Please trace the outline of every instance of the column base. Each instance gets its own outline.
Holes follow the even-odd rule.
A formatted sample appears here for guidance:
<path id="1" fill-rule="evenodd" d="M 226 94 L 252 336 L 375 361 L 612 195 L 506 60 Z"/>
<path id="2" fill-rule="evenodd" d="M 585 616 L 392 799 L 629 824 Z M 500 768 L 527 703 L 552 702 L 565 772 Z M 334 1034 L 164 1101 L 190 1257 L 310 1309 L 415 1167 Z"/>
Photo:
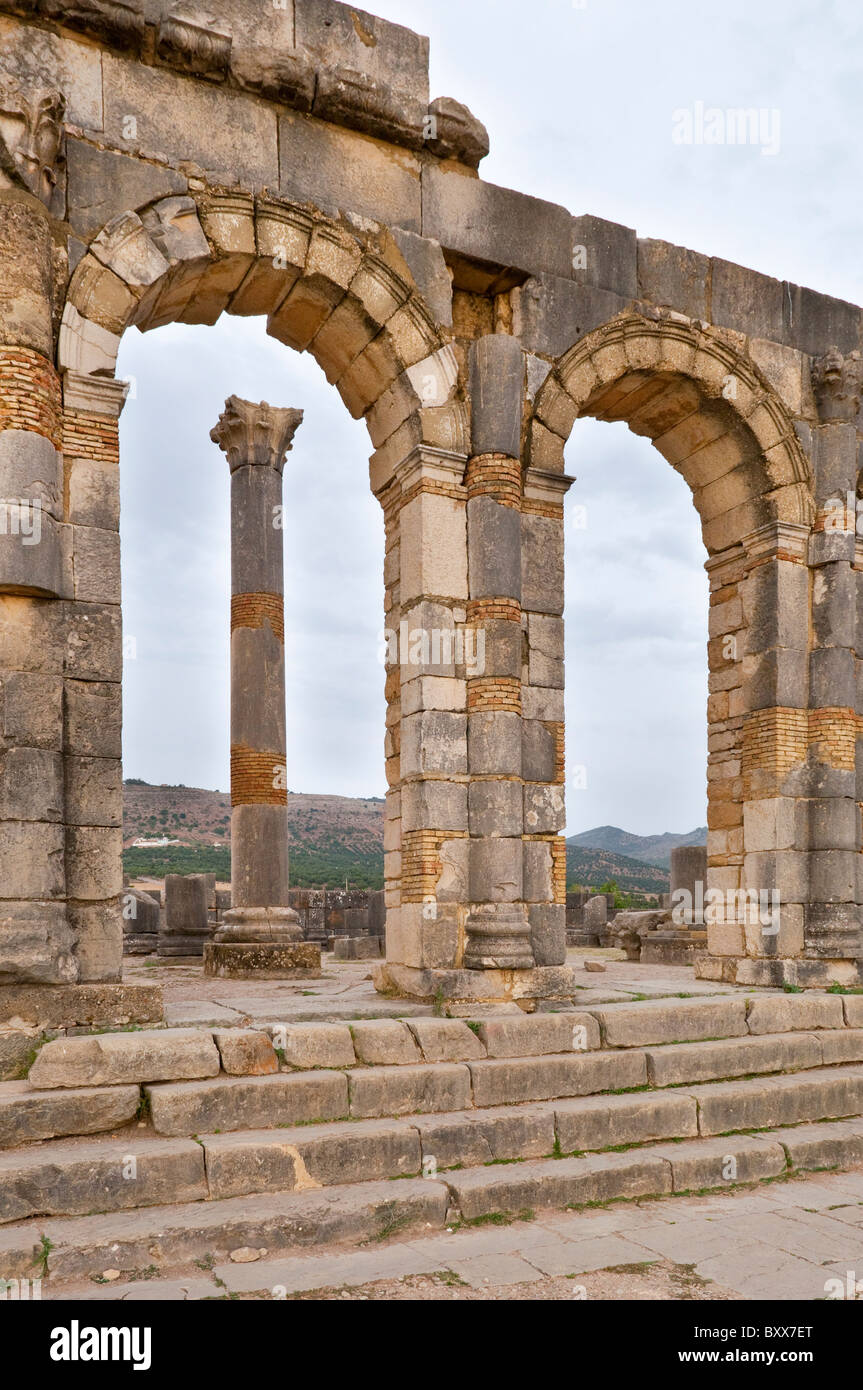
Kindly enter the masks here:
<path id="1" fill-rule="evenodd" d="M 372 970 L 373 983 L 379 992 L 411 1000 L 452 1004 L 472 1004 L 517 1003 L 529 1013 L 537 1001 L 552 1000 L 571 1002 L 578 994 L 576 969 L 569 966 L 534 967 L 527 969 L 506 970 L 486 969 L 423 969 L 386 962 Z"/>
<path id="2" fill-rule="evenodd" d="M 237 979 L 273 979 L 318 978 L 322 975 L 320 946 L 316 943 L 299 941 L 282 943 L 264 942 L 229 942 L 215 941 L 204 947 L 204 976 Z"/>
<path id="3" fill-rule="evenodd" d="M 485 904 L 471 909 L 466 922 L 467 942 L 464 957 L 464 967 L 469 970 L 495 970 L 506 971 L 535 969 L 535 962 L 530 941 L 530 927 L 524 908 L 499 904 Z"/>
<path id="4" fill-rule="evenodd" d="M 302 927 L 297 912 L 289 907 L 239 907 L 225 911 L 214 938 L 216 943 L 288 945 L 303 941 Z"/>

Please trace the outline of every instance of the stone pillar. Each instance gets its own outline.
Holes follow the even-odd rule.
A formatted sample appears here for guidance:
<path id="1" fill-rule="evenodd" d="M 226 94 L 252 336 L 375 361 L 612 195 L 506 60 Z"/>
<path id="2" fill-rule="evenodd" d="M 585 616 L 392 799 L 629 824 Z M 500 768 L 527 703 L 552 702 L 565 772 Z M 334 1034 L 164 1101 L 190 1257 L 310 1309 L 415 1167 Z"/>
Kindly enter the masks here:
<path id="1" fill-rule="evenodd" d="M 683 846 L 670 850 L 670 891 L 672 915 L 675 926 L 703 926 L 703 902 L 707 884 L 707 846 Z M 684 895 L 675 903 L 675 894 Z"/>
<path id="2" fill-rule="evenodd" d="M 282 470 L 303 412 L 251 403 L 232 396 L 210 437 L 227 454 L 231 476 L 231 692 L 232 908 L 224 914 L 214 943 L 204 948 L 206 974 L 275 976 L 320 969 L 320 949 L 303 941 L 298 915 L 289 903 L 283 590 Z"/>
<path id="3" fill-rule="evenodd" d="M 63 487 L 60 380 L 53 365 L 54 223 L 50 212 L 61 151 L 64 100 L 57 90 L 3 74 L 3 120 L 0 124 L 0 636 L 3 645 L 0 672 L 0 984 L 77 982 L 80 971 L 67 907 L 63 743 L 64 603 L 70 567 L 63 557 Z"/>

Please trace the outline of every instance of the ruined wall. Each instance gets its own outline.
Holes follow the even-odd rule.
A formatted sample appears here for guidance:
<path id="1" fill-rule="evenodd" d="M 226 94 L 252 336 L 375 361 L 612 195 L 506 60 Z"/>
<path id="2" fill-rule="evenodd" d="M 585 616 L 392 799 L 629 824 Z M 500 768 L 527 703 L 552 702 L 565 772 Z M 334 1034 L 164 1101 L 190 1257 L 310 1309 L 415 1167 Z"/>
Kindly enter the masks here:
<path id="1" fill-rule="evenodd" d="M 207 21 L 169 0 L 0 0 L 0 492 L 40 506 L 41 538 L 0 535 L 0 855 L 0 980 L 107 981 L 120 972 L 120 626 L 117 423 L 125 389 L 113 375 L 125 329 L 214 322 L 222 312 L 267 315 L 268 331 L 290 347 L 311 352 L 372 439 L 371 484 L 386 515 L 385 623 L 394 640 L 387 675 L 387 983 L 408 993 L 566 994 L 563 673 L 563 445 L 578 414 L 626 420 L 687 477 L 701 519 L 711 579 L 709 882 L 720 887 L 780 886 L 786 911 L 775 935 L 729 920 L 714 924 L 701 974 L 753 982 L 856 978 L 860 939 L 857 577 L 863 567 L 854 529 L 836 530 L 834 500 L 855 491 L 863 313 L 857 308 L 482 181 L 476 169 L 488 145 L 482 125 L 453 100 L 429 100 L 426 39 L 330 0 L 263 7 L 251 0 L 216 0 Z"/>

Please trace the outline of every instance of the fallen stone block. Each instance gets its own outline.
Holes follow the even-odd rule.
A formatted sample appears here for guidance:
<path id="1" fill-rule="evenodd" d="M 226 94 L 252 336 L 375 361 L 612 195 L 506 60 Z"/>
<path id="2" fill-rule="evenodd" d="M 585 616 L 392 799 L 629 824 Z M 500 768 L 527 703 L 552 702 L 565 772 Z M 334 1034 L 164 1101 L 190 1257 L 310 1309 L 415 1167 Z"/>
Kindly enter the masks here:
<path id="1" fill-rule="evenodd" d="M 422 1061 L 420 1049 L 406 1024 L 398 1020 L 367 1020 L 351 1024 L 351 1031 L 357 1060 L 368 1065 L 410 1065 Z"/>
<path id="2" fill-rule="evenodd" d="M 596 1019 L 587 1013 L 566 1012 L 557 1014 L 540 1014 L 493 1018 L 479 1022 L 478 1033 L 490 1057 L 504 1058 L 534 1056 L 595 1049 L 600 1047 L 600 1033 Z"/>
<path id="3" fill-rule="evenodd" d="M 26 1081 L 13 1081 L 0 1084 L 0 1149 L 64 1136 L 92 1134 L 116 1129 L 131 1122 L 137 1114 L 141 1098 L 138 1086 L 91 1087 L 48 1094 L 32 1091 Z"/>
<path id="4" fill-rule="evenodd" d="M 486 1056 L 486 1050 L 476 1033 L 463 1021 L 456 1019 L 419 1018 L 409 1020 L 407 1025 L 417 1041 L 426 1062 L 459 1062 Z"/>
<path id="5" fill-rule="evenodd" d="M 81 1144 L 56 1142 L 48 1148 L 0 1153 L 0 1221 L 8 1222 L 39 1215 L 80 1214 L 203 1199 L 207 1195 L 203 1150 L 192 1140 L 155 1140 L 132 1135 L 121 1141 L 100 1141 Z"/>
<path id="6" fill-rule="evenodd" d="M 270 1040 L 263 1032 L 251 1029 L 228 1029 L 215 1032 L 214 1039 L 220 1055 L 223 1069 L 230 1075 L 255 1076 L 278 1072 L 279 1066 L 278 1058 Z"/>
<path id="7" fill-rule="evenodd" d="M 643 1053 L 633 1051 L 619 1054 L 592 1053 L 505 1059 L 491 1059 L 469 1063 L 473 1087 L 474 1104 L 479 1107 L 584 1095 L 603 1091 L 629 1089 L 645 1085 L 647 1080 L 646 1063 Z"/>
<path id="8" fill-rule="evenodd" d="M 89 1086 L 98 1086 L 210 1077 L 219 1074 L 219 1057 L 211 1033 L 201 1030 L 171 1030 L 116 1033 L 57 1039 L 44 1045 L 30 1070 L 29 1083 L 35 1089 Z"/>
<path id="9" fill-rule="evenodd" d="M 432 1065 L 358 1069 L 346 1074 L 350 1090 L 350 1112 L 352 1117 L 369 1117 L 463 1110 L 472 1106 L 470 1073 L 465 1065 L 439 1063 Z"/>
<path id="10" fill-rule="evenodd" d="M 341 1119 L 348 1115 L 347 1079 L 343 1073 L 320 1071 L 306 1074 L 285 1074 L 256 1077 L 224 1077 L 209 1081 L 154 1085 L 147 1088 L 153 1126 L 158 1134 L 182 1135 L 274 1127 L 285 1124 Z"/>

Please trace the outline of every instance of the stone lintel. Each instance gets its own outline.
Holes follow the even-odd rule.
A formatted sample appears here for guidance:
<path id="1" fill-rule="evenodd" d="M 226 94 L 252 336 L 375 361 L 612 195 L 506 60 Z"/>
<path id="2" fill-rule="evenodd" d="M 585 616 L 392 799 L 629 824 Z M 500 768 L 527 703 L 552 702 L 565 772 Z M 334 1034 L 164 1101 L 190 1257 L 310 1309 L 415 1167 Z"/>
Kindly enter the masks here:
<path id="1" fill-rule="evenodd" d="M 524 499 L 545 502 L 556 502 L 562 499 L 576 480 L 574 476 L 537 468 L 529 467 L 524 474 Z"/>
<path id="2" fill-rule="evenodd" d="M 434 446 L 418 445 L 392 470 L 387 469 L 385 475 L 376 476 L 375 467 L 370 468 L 371 489 L 377 497 L 393 479 L 398 481 L 404 493 L 419 483 L 426 480 L 445 483 L 449 486 L 463 486 L 465 470 L 467 465 L 467 455 Z"/>

